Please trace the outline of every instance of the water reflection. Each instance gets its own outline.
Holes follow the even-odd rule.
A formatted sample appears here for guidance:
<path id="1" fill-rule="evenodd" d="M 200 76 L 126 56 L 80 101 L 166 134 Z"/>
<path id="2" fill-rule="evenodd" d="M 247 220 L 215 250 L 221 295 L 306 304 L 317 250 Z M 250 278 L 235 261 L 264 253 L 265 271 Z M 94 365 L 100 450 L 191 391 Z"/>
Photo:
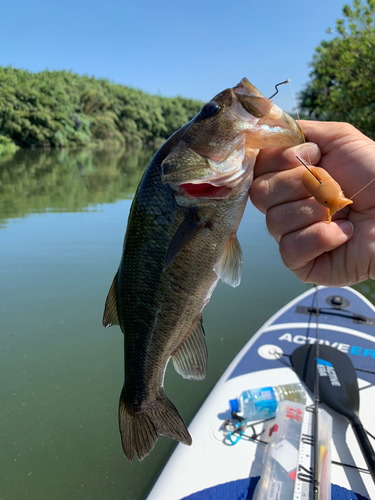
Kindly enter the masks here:
<path id="1" fill-rule="evenodd" d="M 118 200 L 132 197 L 145 168 L 150 161 L 155 151 L 154 149 L 128 151 L 121 149 L 115 150 L 82 149 L 80 150 L 51 150 L 17 151 L 12 158 L 0 160 L 0 226 L 4 225 L 5 219 L 11 218 L 22 217 L 30 213 L 50 211 L 63 212 L 75 212 L 87 210 L 89 206 L 104 203 L 112 203 Z"/>
<path id="2" fill-rule="evenodd" d="M 375 304 L 375 281 L 370 279 L 363 282 L 353 286 L 353 288 L 354 288 L 361 293 L 366 297 L 374 304 Z"/>

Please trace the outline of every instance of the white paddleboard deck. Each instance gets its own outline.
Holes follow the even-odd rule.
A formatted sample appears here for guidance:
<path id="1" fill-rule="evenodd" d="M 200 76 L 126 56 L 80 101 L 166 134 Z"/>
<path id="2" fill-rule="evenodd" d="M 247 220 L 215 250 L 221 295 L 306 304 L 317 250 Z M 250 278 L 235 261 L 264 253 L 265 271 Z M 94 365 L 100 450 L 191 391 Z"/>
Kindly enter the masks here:
<path id="1" fill-rule="evenodd" d="M 249 439 L 241 439 L 233 446 L 226 437 L 222 424 L 230 415 L 229 400 L 237 397 L 245 390 L 300 382 L 298 377 L 290 367 L 289 356 L 299 345 L 316 342 L 316 315 L 311 313 L 311 308 L 316 308 L 316 292 L 314 287 L 288 304 L 272 317 L 251 339 L 230 364 L 193 420 L 189 428 L 194 443 L 189 447 L 179 443 L 149 495 L 147 500 L 190 500 L 242 498 L 248 500 L 252 499 L 252 492 L 262 471 L 265 444 Z M 367 299 L 351 288 L 333 288 L 319 287 L 318 297 L 319 317 L 319 342 L 337 348 L 349 356 L 355 368 L 375 372 L 375 308 Z M 331 471 L 332 493 L 332 498 L 349 499 L 375 498 L 375 488 L 370 475 L 356 469 L 332 464 Z M 341 416 L 322 405 L 333 417 L 332 461 L 343 463 L 366 469 L 366 464 L 349 423 Z M 370 384 L 375 383 L 375 374 L 357 371 L 358 383 L 360 390 L 360 417 L 365 429 L 375 435 L 375 388 Z M 271 424 L 258 424 L 255 431 L 259 432 Z M 250 436 L 253 432 L 249 428 L 245 433 Z M 307 404 L 313 402 L 308 394 Z M 275 352 L 283 354 L 280 359 Z M 268 434 L 263 432 L 261 439 Z"/>

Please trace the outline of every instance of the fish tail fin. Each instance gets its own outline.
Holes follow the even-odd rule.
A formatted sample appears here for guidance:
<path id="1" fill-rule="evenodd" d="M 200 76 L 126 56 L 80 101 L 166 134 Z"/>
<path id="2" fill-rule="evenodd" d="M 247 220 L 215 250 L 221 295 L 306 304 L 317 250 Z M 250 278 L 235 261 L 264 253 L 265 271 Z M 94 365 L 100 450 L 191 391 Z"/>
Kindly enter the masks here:
<path id="1" fill-rule="evenodd" d="M 170 402 L 163 391 L 155 401 L 143 405 L 142 409 L 136 410 L 133 405 L 126 401 L 124 390 L 123 390 L 120 397 L 119 410 L 119 423 L 120 431 L 124 453 L 129 462 L 133 462 L 134 453 L 136 453 L 139 460 L 143 460 L 152 450 L 158 438 L 159 434 L 176 440 L 191 446 L 192 441 L 191 437 L 182 419 L 174 405 Z"/>

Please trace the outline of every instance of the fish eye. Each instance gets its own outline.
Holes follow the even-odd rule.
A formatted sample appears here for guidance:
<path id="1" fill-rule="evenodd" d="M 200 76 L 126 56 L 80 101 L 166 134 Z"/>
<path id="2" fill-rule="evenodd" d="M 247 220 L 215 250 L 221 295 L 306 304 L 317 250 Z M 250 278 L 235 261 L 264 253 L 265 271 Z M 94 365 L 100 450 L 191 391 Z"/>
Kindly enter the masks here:
<path id="1" fill-rule="evenodd" d="M 208 103 L 201 109 L 200 114 L 202 118 L 209 118 L 215 116 L 221 109 L 220 105 L 213 101 Z"/>

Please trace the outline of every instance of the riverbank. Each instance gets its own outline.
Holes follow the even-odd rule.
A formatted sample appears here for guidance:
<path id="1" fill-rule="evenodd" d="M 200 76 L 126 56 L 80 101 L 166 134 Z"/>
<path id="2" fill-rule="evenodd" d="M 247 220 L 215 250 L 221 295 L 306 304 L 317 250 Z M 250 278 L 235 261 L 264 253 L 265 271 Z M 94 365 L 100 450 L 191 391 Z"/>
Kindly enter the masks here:
<path id="1" fill-rule="evenodd" d="M 20 148 L 47 148 L 76 147 L 109 144 L 128 147 L 147 145 L 165 140 L 175 131 L 196 115 L 202 106 L 200 101 L 178 97 L 171 98 L 148 94 L 140 90 L 112 83 L 107 80 L 78 75 L 67 71 L 44 71 L 36 74 L 25 70 L 8 67 L 0 67 L 0 154 Z"/>

